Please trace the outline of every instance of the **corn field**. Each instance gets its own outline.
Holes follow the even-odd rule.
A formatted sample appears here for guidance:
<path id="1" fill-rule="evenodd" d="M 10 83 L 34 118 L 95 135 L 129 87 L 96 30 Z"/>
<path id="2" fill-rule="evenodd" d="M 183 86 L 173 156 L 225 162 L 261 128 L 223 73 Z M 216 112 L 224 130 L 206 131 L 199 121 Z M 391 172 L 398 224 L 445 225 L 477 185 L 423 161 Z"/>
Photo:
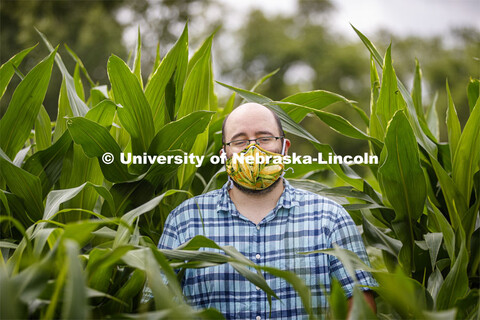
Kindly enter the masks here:
<path id="1" fill-rule="evenodd" d="M 382 56 L 368 38 L 354 29 L 370 54 L 371 101 L 369 114 L 346 97 L 323 90 L 300 92 L 277 102 L 258 93 L 214 81 L 211 53 L 213 34 L 189 57 L 188 29 L 186 25 L 184 31 L 169 52 L 162 58 L 158 55 L 145 84 L 141 72 L 141 37 L 130 62 L 113 55 L 107 61 L 108 84 L 94 83 L 77 54 L 67 47 L 70 57 L 77 63 L 73 73 L 66 68 L 60 55 L 43 34 L 38 33 L 51 53 L 24 75 L 18 67 L 34 46 L 20 52 L 0 67 L 0 91 L 2 98 L 13 76 L 21 79 L 0 122 L 0 214 L 1 239 L 0 280 L 1 286 L 0 313 L 2 319 L 83 319 L 92 318 L 217 319 L 223 316 L 215 309 L 198 310 L 185 301 L 180 284 L 183 268 L 205 268 L 229 262 L 243 276 L 266 292 L 272 300 L 277 298 L 263 277 L 267 273 L 285 279 L 297 291 L 310 318 L 347 319 L 347 299 L 338 282 L 325 293 L 331 307 L 318 315 L 312 310 L 310 294 L 301 277 L 292 272 L 255 264 L 231 247 L 222 247 L 200 235 L 175 250 L 160 250 L 156 247 L 168 213 L 187 198 L 221 187 L 228 180 L 224 165 L 205 161 L 201 167 L 190 164 L 124 164 L 119 161 L 121 153 L 173 156 L 188 154 L 203 155 L 208 160 L 222 148 L 221 129 L 223 120 L 239 99 L 265 105 L 278 114 L 287 133 L 305 139 L 324 155 L 334 152 L 331 146 L 322 143 L 298 123 L 310 114 L 337 132 L 350 138 L 368 141 L 370 153 L 379 157 L 379 164 L 364 165 L 369 173 L 364 177 L 345 164 L 306 165 L 287 176 L 292 185 L 338 200 L 350 214 L 360 229 L 372 262 L 371 268 L 350 252 L 337 248 L 321 251 L 338 257 L 348 270 L 363 269 L 371 272 L 379 284 L 375 291 L 378 311 L 375 316 L 356 289 L 350 318 L 414 319 L 479 319 L 480 207 L 480 120 L 479 79 L 471 79 L 467 87 L 470 116 L 462 129 L 447 85 L 448 106 L 446 115 L 438 114 L 434 103 L 425 109 L 422 102 L 421 67 L 417 60 L 412 90 L 408 91 L 394 72 L 390 46 Z M 54 64 L 60 70 L 63 80 L 58 96 L 58 118 L 52 122 L 43 104 Z M 322 109 L 338 102 L 357 111 L 368 130 L 363 131 L 341 116 Z M 340 187 L 330 187 L 308 177 L 312 171 L 331 170 L 341 183 Z M 218 104 L 213 85 L 220 85 L 233 91 L 225 105 Z M 146 303 L 141 302 L 144 286 L 151 288 L 154 299 Z M 449 141 L 440 141 L 439 126 L 445 120 Z M 101 157 L 108 151 L 116 160 L 106 165 Z M 207 252 L 201 248 L 216 248 L 219 252 Z M 268 75 L 258 81 L 259 85 L 273 75 Z"/>

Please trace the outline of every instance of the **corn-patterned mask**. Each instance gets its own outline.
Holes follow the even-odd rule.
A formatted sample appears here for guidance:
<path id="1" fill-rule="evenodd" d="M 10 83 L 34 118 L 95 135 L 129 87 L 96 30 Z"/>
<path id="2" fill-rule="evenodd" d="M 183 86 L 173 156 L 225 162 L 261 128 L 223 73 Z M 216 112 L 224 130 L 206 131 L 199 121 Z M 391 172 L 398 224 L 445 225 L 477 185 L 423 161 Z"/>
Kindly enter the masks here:
<path id="1" fill-rule="evenodd" d="M 253 190 L 261 190 L 269 187 L 281 176 L 284 170 L 283 157 L 281 154 L 270 152 L 262 148 L 256 144 L 253 144 L 248 146 L 242 151 L 238 153 L 238 157 L 232 156 L 226 162 L 226 170 L 231 179 L 243 187 Z M 243 160 L 248 156 L 252 156 L 254 160 L 252 164 L 240 160 L 243 154 Z M 270 158 L 267 164 L 267 157 L 268 155 Z M 260 161 L 255 161 L 255 159 L 260 159 Z"/>

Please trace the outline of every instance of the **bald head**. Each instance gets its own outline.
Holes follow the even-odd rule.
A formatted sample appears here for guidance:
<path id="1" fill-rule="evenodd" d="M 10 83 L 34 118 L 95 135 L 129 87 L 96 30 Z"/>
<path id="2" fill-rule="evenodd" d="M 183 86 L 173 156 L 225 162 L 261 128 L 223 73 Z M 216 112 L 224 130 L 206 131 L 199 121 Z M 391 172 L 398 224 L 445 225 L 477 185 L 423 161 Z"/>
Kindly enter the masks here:
<path id="1" fill-rule="evenodd" d="M 246 132 L 255 129 L 258 134 L 278 136 L 284 136 L 284 132 L 278 115 L 268 108 L 257 103 L 247 103 L 237 107 L 230 114 L 225 117 L 222 128 L 222 139 L 223 143 L 233 140 L 247 138 L 248 133 Z"/>

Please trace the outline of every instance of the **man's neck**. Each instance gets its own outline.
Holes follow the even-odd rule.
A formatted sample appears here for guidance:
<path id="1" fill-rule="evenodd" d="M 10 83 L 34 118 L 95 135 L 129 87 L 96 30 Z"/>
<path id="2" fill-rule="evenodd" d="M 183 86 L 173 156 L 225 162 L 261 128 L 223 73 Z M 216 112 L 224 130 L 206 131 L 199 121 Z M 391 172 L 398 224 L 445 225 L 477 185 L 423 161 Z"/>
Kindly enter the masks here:
<path id="1" fill-rule="evenodd" d="M 230 197 L 238 210 L 241 214 L 257 225 L 270 211 L 274 209 L 284 190 L 284 184 L 283 179 L 276 184 L 270 192 L 258 195 L 245 193 L 234 186 L 233 188 L 229 190 Z"/>

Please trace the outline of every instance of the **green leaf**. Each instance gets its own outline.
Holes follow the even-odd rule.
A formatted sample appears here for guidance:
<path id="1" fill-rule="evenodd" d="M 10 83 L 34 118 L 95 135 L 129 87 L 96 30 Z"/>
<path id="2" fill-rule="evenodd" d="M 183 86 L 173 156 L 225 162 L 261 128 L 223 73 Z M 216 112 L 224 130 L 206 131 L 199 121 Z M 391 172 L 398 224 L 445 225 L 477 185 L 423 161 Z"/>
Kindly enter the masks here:
<path id="1" fill-rule="evenodd" d="M 318 90 L 314 91 L 297 93 L 281 100 L 283 102 L 289 102 L 293 104 L 291 105 L 287 104 L 281 105 L 282 107 L 295 122 L 300 122 L 308 113 L 316 110 L 320 110 L 326 107 L 339 102 L 343 102 L 350 105 L 354 102 L 338 94 L 322 90 Z"/>
<path id="2" fill-rule="evenodd" d="M 64 133 L 67 129 L 66 118 L 69 117 L 73 117 L 73 113 L 68 100 L 68 96 L 66 83 L 65 79 L 63 79 L 60 90 L 59 94 L 58 103 L 58 110 L 57 117 L 53 134 L 53 142 L 57 141 Z"/>
<path id="3" fill-rule="evenodd" d="M 173 76 L 175 85 L 175 109 L 178 109 L 181 100 L 185 78 L 187 73 L 188 55 L 188 25 L 186 24 L 182 34 L 173 47 L 164 58 L 158 67 L 154 69 L 154 73 L 145 88 L 145 95 L 152 109 L 153 118 L 156 132 L 166 123 L 164 108 L 165 108 L 165 88 Z"/>
<path id="4" fill-rule="evenodd" d="M 421 119 L 425 120 L 424 115 L 422 100 L 422 86 L 421 82 L 422 78 L 422 73 L 418 59 L 415 59 L 415 70 L 413 86 L 412 92 L 411 94 L 414 106 L 415 106 L 416 113 L 419 120 Z"/>
<path id="5" fill-rule="evenodd" d="M 37 152 L 29 158 L 26 161 L 23 168 L 32 174 L 39 177 L 42 185 L 42 193 L 44 197 L 58 180 L 62 171 L 63 160 L 65 154 L 71 146 L 72 140 L 69 133 L 67 132 L 50 147 L 44 150 Z"/>
<path id="6" fill-rule="evenodd" d="M 456 153 L 459 140 L 462 133 L 460 124 L 455 107 L 453 100 L 451 96 L 448 81 L 446 83 L 446 88 L 448 100 L 448 107 L 447 111 L 446 120 L 448 136 L 451 158 L 454 159 Z"/>
<path id="7" fill-rule="evenodd" d="M 280 69 L 281 68 L 277 68 L 277 69 L 272 72 L 271 72 L 264 76 L 255 83 L 253 87 L 252 87 L 250 91 L 254 92 L 258 87 L 271 77 L 275 75 Z"/>
<path id="8" fill-rule="evenodd" d="M 362 189 L 363 183 L 361 177 L 357 175 L 354 171 L 347 166 L 343 164 L 341 165 L 337 163 L 329 164 L 328 165 L 331 169 L 338 177 L 358 190 Z M 324 155 L 330 155 L 335 156 L 335 152 L 333 150 L 330 145 L 323 144 L 317 143 L 312 143 L 317 150 Z"/>
<path id="9" fill-rule="evenodd" d="M 112 197 L 110 193 L 106 188 L 102 186 L 94 185 L 91 183 L 87 182 L 77 187 L 68 189 L 53 190 L 49 193 L 46 200 L 45 210 L 43 216 L 42 220 L 48 220 L 52 219 L 59 210 L 61 204 L 73 198 L 78 194 L 86 187 L 93 187 L 97 193 L 101 195 L 110 206 L 113 210 L 115 207 Z"/>
<path id="10" fill-rule="evenodd" d="M 177 111 L 177 117 L 182 117 L 189 114 L 194 111 L 205 110 L 210 110 L 210 104 L 209 93 L 213 85 L 213 80 L 211 54 L 211 47 L 214 33 L 211 36 L 207 38 L 199 50 L 194 55 L 190 61 L 188 67 L 188 74 L 183 90 L 181 103 Z"/>
<path id="11" fill-rule="evenodd" d="M 364 236 L 368 245 L 372 246 L 390 253 L 393 257 L 397 257 L 400 251 L 403 243 L 399 240 L 391 237 L 381 230 L 373 225 L 368 220 L 363 217 L 363 221 L 362 225 L 363 225 Z"/>
<path id="12" fill-rule="evenodd" d="M 64 240 L 65 255 L 66 253 L 64 268 L 68 269 L 67 273 L 63 299 L 62 319 L 85 319 L 89 318 L 89 310 L 86 292 L 86 283 L 84 278 L 82 266 L 78 257 L 79 253 L 78 245 L 72 240 Z"/>
<path id="13" fill-rule="evenodd" d="M 459 139 L 457 148 L 453 157 L 452 177 L 467 204 L 470 203 L 470 199 L 473 185 L 473 176 L 476 171 L 478 171 L 480 156 L 480 99 L 478 99 Z M 462 218 L 465 212 L 459 212 Z"/>
<path id="14" fill-rule="evenodd" d="M 84 116 L 88 111 L 88 107 L 82 99 L 78 96 L 75 84 L 74 78 L 70 74 L 66 68 L 60 55 L 57 53 L 55 56 L 55 61 L 61 72 L 66 84 L 66 89 L 67 95 L 71 110 L 74 116 Z M 36 29 L 37 33 L 40 35 L 50 52 L 54 51 L 52 46 L 49 42 L 43 33 Z"/>
<path id="15" fill-rule="evenodd" d="M 56 52 L 56 48 L 49 56 L 31 70 L 20 83 L 15 90 L 6 112 L 0 121 L 0 147 L 9 158 L 13 158 L 16 154 L 23 146 L 33 127 L 48 87 L 54 59 Z"/>
<path id="16" fill-rule="evenodd" d="M 34 127 L 35 129 L 35 140 L 37 152 L 39 150 L 43 150 L 51 146 L 52 142 L 52 131 L 50 117 L 45 109 L 42 105 L 37 116 Z"/>
<path id="17" fill-rule="evenodd" d="M 94 81 L 92 80 L 85 67 L 82 61 L 81 60 L 74 51 L 69 48 L 67 44 L 63 44 L 70 55 L 76 62 L 84 74 L 88 81 L 91 87 L 94 87 L 95 85 Z"/>
<path id="18" fill-rule="evenodd" d="M 452 227 L 456 230 L 461 226 L 459 212 L 466 213 L 468 208 L 464 198 L 459 189 L 452 179 L 439 163 L 434 157 L 430 155 L 430 161 L 438 179 L 443 195 L 444 195 L 446 204 Z"/>
<path id="19" fill-rule="evenodd" d="M 343 289 L 338 279 L 332 278 L 330 294 L 328 298 L 329 303 L 330 307 L 330 311 L 332 319 L 346 319 L 348 314 L 348 309 L 347 298 Z"/>
<path id="20" fill-rule="evenodd" d="M 397 78 L 397 83 L 398 89 L 402 96 L 405 103 L 406 103 L 408 112 L 406 114 L 407 118 L 408 118 L 417 139 L 420 145 L 429 153 L 435 157 L 437 153 L 437 147 L 426 135 L 423 131 L 416 115 L 415 107 L 409 93 L 403 84 Z M 352 25 L 352 27 L 369 51 L 370 51 L 371 55 L 379 65 L 383 65 L 384 63 L 382 58 L 375 47 L 367 37 L 366 37 Z"/>
<path id="21" fill-rule="evenodd" d="M 437 103 L 438 95 L 436 92 L 433 99 L 432 104 L 428 107 L 426 115 L 426 121 L 427 127 L 424 127 L 424 131 L 435 141 L 439 141 L 440 140 L 440 136 L 439 119 L 437 109 Z"/>
<path id="22" fill-rule="evenodd" d="M 414 266 L 414 257 L 413 253 L 414 241 L 414 226 L 415 222 L 422 214 L 426 198 L 426 184 L 419 157 L 419 152 L 413 131 L 403 111 L 397 111 L 388 126 L 385 141 L 385 148 L 382 152 L 382 159 L 384 159 L 378 171 L 383 187 L 385 194 L 395 210 L 395 219 L 392 224 L 398 238 L 403 242 L 403 246 L 399 256 L 400 262 L 405 270 L 409 274 Z"/>
<path id="23" fill-rule="evenodd" d="M 377 111 L 377 103 L 380 90 L 380 81 L 376 67 L 375 62 L 371 56 L 370 61 L 370 80 L 371 84 L 370 107 L 370 113 L 369 132 L 371 136 L 383 141 L 384 137 L 384 129 L 381 125 L 377 116 L 376 117 Z"/>
<path id="24" fill-rule="evenodd" d="M 158 154 L 167 150 L 181 149 L 188 153 L 193 146 L 197 135 L 205 131 L 211 120 L 214 112 L 208 111 L 196 111 L 178 120 L 171 122 L 166 125 L 157 133 L 150 146 L 148 152 L 150 154 Z"/>
<path id="25" fill-rule="evenodd" d="M 108 61 L 107 67 L 108 73 L 116 103 L 120 104 L 123 107 L 116 110 L 122 124 L 132 137 L 132 149 L 134 154 L 141 154 L 148 149 L 155 132 L 150 106 L 136 77 L 130 70 L 123 60 L 113 54 Z"/>
<path id="26" fill-rule="evenodd" d="M 428 234 L 424 234 L 424 238 L 429 251 L 432 270 L 434 270 L 440 248 L 443 238 L 443 234 L 441 233 L 426 233 Z"/>
<path id="27" fill-rule="evenodd" d="M 472 112 L 475 105 L 480 95 L 480 80 L 476 79 L 470 78 L 469 83 L 467 89 L 467 93 L 468 101 L 470 109 L 470 112 Z"/>
<path id="28" fill-rule="evenodd" d="M 105 127 L 109 127 L 112 125 L 116 110 L 117 106 L 110 100 L 105 99 L 107 100 L 103 100 L 98 104 L 87 112 L 84 118 L 97 123 Z"/>
<path id="29" fill-rule="evenodd" d="M 5 153 L 0 148 L 0 166 L 2 169 L 0 173 L 12 193 L 19 197 L 22 201 L 28 215 L 32 222 L 41 219 L 43 211 L 42 190 L 40 180 L 39 178 L 20 168 L 14 165 Z"/>
<path id="30" fill-rule="evenodd" d="M 172 189 L 158 196 L 138 207 L 128 212 L 122 216 L 122 220 L 126 224 L 121 224 L 118 229 L 113 245 L 113 248 L 115 248 L 122 245 L 126 245 L 128 243 L 128 239 L 130 235 L 130 230 L 124 225 L 132 225 L 135 220 L 140 216 L 152 210 L 159 205 L 163 198 L 178 192 L 186 192 L 179 190 L 174 190 Z"/>
<path id="31" fill-rule="evenodd" d="M 137 44 L 133 66 L 133 74 L 136 76 L 141 87 L 143 90 L 143 81 L 141 73 L 141 44 L 142 44 L 140 32 L 140 27 L 138 27 L 137 36 Z"/>
<path id="32" fill-rule="evenodd" d="M 377 116 L 384 131 L 388 123 L 397 110 L 404 109 L 404 102 L 397 88 L 397 80 L 395 72 L 392 65 L 391 50 L 391 46 L 389 46 L 386 53 L 383 66 L 383 73 L 380 92 L 377 103 L 377 107 L 375 116 Z"/>
<path id="33" fill-rule="evenodd" d="M 429 213 L 428 217 L 429 221 L 434 227 L 434 232 L 441 232 L 443 239 L 444 239 L 445 247 L 452 263 L 455 261 L 456 254 L 455 253 L 455 236 L 454 231 L 452 227 L 444 216 L 439 210 L 429 199 L 429 204 L 432 209 Z"/>
<path id="34" fill-rule="evenodd" d="M 29 48 L 23 50 L 15 55 L 9 60 L 3 64 L 0 68 L 0 100 L 4 94 L 10 81 L 12 77 L 15 72 L 15 68 L 19 68 L 18 67 L 28 53 L 36 47 L 36 45 Z"/>
<path id="35" fill-rule="evenodd" d="M 453 307 L 458 299 L 463 298 L 468 291 L 469 281 L 467 274 L 468 260 L 468 254 L 464 242 L 462 242 L 459 254 L 452 268 L 446 277 L 441 287 L 440 287 L 437 299 L 437 306 L 438 310 L 445 310 Z"/>
<path id="36" fill-rule="evenodd" d="M 68 124 L 68 129 L 74 142 L 81 145 L 83 150 L 88 157 L 97 157 L 99 161 L 100 167 L 106 179 L 112 182 L 121 182 L 133 180 L 136 176 L 129 173 L 128 168 L 125 164 L 121 163 L 120 158 L 121 149 L 113 138 L 109 133 L 107 129 L 92 121 L 82 118 L 77 117 L 69 119 Z M 102 160 L 102 156 L 107 152 L 112 154 L 114 158 L 113 162 L 110 164 L 105 164 Z"/>

